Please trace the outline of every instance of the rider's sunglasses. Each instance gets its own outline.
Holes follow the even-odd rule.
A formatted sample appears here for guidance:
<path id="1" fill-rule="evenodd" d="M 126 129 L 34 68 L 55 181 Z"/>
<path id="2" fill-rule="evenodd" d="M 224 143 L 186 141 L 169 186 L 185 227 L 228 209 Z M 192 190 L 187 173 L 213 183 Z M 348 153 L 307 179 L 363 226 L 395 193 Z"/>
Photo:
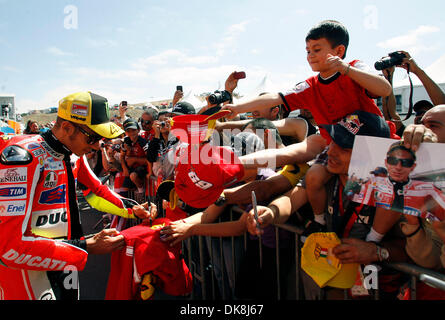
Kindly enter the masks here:
<path id="1" fill-rule="evenodd" d="M 402 166 L 402 167 L 409 168 L 410 168 L 414 165 L 415 161 L 414 159 L 400 159 L 396 157 L 390 157 L 387 157 L 387 162 L 388 164 L 396 166 L 400 162 Z"/>
<path id="2" fill-rule="evenodd" d="M 99 135 L 92 133 L 87 132 L 86 130 L 79 126 L 73 123 L 74 126 L 80 130 L 87 138 L 87 142 L 89 145 L 93 145 L 97 143 L 99 141 L 103 139 L 103 137 Z"/>

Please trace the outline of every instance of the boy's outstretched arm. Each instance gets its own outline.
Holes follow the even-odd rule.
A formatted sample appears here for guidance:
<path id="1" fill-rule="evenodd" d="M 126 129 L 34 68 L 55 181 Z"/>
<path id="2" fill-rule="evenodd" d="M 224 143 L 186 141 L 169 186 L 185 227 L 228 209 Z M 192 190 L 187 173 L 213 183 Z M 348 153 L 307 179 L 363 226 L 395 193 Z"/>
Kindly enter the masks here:
<path id="1" fill-rule="evenodd" d="M 233 119 L 237 114 L 258 110 L 262 110 L 276 106 L 284 103 L 282 99 L 278 93 L 271 93 L 267 94 L 236 104 L 229 104 L 225 105 L 222 109 L 227 109 L 233 113 L 226 118 Z"/>
<path id="2" fill-rule="evenodd" d="M 380 97 L 386 97 L 390 95 L 392 91 L 392 86 L 384 77 L 370 73 L 350 65 L 337 56 L 332 56 L 332 55 L 327 58 L 327 63 L 331 64 L 332 68 L 337 71 L 344 75 L 348 76 L 371 94 Z"/>

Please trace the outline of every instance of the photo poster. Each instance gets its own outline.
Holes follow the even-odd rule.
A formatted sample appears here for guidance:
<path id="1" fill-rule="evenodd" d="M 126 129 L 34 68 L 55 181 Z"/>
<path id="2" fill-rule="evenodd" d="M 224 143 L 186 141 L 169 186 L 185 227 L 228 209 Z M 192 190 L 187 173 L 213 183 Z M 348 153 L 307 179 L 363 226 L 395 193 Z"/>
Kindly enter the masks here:
<path id="1" fill-rule="evenodd" d="M 397 211 L 407 215 L 416 216 L 434 221 L 445 220 L 445 144 L 439 143 L 422 143 L 416 153 L 415 163 L 410 167 L 414 156 L 405 150 L 395 149 L 387 156 L 388 151 L 396 144 L 400 144 L 400 140 L 363 136 L 356 136 L 349 167 L 348 180 L 344 191 L 347 197 L 356 203 Z"/>

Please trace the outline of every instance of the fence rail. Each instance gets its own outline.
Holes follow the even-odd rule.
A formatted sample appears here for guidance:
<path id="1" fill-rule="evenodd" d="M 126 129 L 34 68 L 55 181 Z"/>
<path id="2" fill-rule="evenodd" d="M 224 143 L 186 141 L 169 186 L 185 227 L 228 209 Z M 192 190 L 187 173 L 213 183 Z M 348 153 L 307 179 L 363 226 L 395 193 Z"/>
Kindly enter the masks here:
<path id="1" fill-rule="evenodd" d="M 189 299 L 214 300 L 218 299 L 229 300 L 235 298 L 237 274 L 238 269 L 235 248 L 236 237 L 222 238 L 195 236 L 183 242 L 186 262 L 192 273 L 195 283 L 195 289 Z M 300 270 L 300 256 L 302 244 L 301 237 L 303 230 L 300 226 L 288 224 L 274 225 L 275 239 L 275 261 L 276 273 L 270 276 L 276 278 L 276 300 L 283 300 L 282 293 L 284 289 L 293 293 L 291 299 L 300 300 L 304 299 Z M 416 299 L 416 282 L 420 281 L 432 287 L 445 291 L 445 275 L 436 271 L 420 267 L 416 265 L 405 263 L 383 263 L 382 266 L 390 268 L 410 277 L 410 289 L 411 299 Z M 280 252 L 276 248 L 280 248 L 280 229 L 289 232 L 295 237 L 292 245 L 294 258 L 293 265 L 293 283 L 284 283 L 287 288 L 282 288 L 284 274 L 281 273 L 283 261 L 281 261 Z M 149 186 L 148 200 L 154 201 L 154 196 L 156 188 L 156 180 L 151 179 Z M 261 269 L 263 262 L 261 239 L 258 239 L 258 265 Z M 234 214 L 242 214 L 243 210 L 235 206 L 229 213 L 231 221 Z M 247 252 L 248 233 L 243 236 L 243 255 Z M 378 300 L 380 296 L 378 290 L 371 292 L 374 299 Z M 344 298 L 348 296 L 345 291 Z M 226 245 L 229 240 L 231 245 Z M 164 214 L 161 209 L 160 215 Z"/>

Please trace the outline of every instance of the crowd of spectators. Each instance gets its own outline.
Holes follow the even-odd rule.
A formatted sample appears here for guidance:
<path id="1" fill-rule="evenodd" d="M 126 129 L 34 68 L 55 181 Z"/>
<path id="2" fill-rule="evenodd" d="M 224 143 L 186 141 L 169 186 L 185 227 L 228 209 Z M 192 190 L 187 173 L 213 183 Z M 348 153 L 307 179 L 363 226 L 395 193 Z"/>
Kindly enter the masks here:
<path id="1" fill-rule="evenodd" d="M 120 195 L 134 198 L 139 204 L 151 199 L 168 213 L 181 211 L 173 223 L 161 230 L 163 240 L 174 244 L 196 235 L 215 237 L 239 237 L 247 232 L 251 234 L 246 253 L 235 253 L 240 276 L 236 282 L 230 275 L 228 286 L 234 298 L 248 299 L 261 298 L 277 299 L 276 266 L 272 262 L 278 248 L 282 259 L 280 285 L 285 297 L 286 277 L 292 265 L 289 233 L 279 231 L 280 247 L 276 248 L 273 224 L 295 223 L 303 229 L 303 240 L 316 232 L 335 232 L 343 242 L 333 249 L 333 254 L 344 264 L 357 263 L 363 266 L 383 262 L 406 262 L 443 272 L 445 265 L 445 221 L 433 222 L 370 205 L 359 206 L 343 196 L 355 135 L 363 135 L 397 139 L 405 150 L 416 151 L 423 142 L 445 143 L 445 95 L 438 85 L 422 70 L 407 52 L 401 51 L 405 57 L 401 63 L 383 70 L 382 75 L 373 72 L 359 60 L 344 61 L 350 41 L 346 27 L 335 21 L 324 21 L 310 30 L 306 39 L 308 64 L 317 75 L 297 84 L 293 89 L 285 93 L 263 93 L 251 100 L 240 102 L 230 100 L 216 105 L 194 106 L 184 100 L 181 90 L 174 92 L 172 108 L 160 110 L 151 106 L 146 108 L 139 119 L 128 117 L 126 104 L 119 104 L 119 115 L 112 119 L 125 130 L 125 136 L 116 139 L 103 141 L 100 148 L 87 155 L 88 162 L 97 176 L 110 178 L 109 182 Z M 176 117 L 187 115 L 211 115 L 221 110 L 229 110 L 223 119 L 216 120 L 214 135 L 203 142 L 231 148 L 242 164 L 242 173 L 234 184 L 227 184 L 216 201 L 197 207 L 189 204 L 186 198 L 172 192 L 173 184 L 166 190 L 156 189 L 165 182 L 174 182 L 179 169 L 175 160 L 185 144 L 171 132 Z M 392 86 L 392 79 L 395 68 L 407 68 L 421 80 L 432 101 L 418 101 L 414 104 L 415 124 L 406 126 L 397 112 Z M 382 299 L 397 299 L 407 277 L 382 265 L 379 272 L 379 284 L 383 291 Z M 320 299 L 321 288 L 302 270 L 305 299 Z M 197 169 L 193 172 L 203 192 L 198 197 L 206 198 L 208 189 L 217 188 L 213 183 L 202 184 L 218 173 L 211 170 L 203 177 Z M 257 259 L 257 236 L 261 237 L 264 267 L 252 269 Z M 225 84 L 225 92 L 232 96 L 239 80 L 231 73 Z M 38 134 L 38 124 L 29 120 L 24 134 Z M 335 299 L 342 295 L 334 288 L 325 288 L 327 299 Z M 244 212 L 227 220 L 227 214 L 235 205 Z M 252 206 L 252 190 L 258 202 L 256 212 Z M 382 97 L 383 109 L 379 109 L 374 100 Z M 301 111 L 297 117 L 289 117 L 289 113 L 297 109 Z M 435 292 L 435 299 L 445 297 L 443 293 Z M 239 116 L 248 113 L 248 119 L 242 121 Z M 267 159 L 273 159 L 275 165 L 271 167 Z M 155 186 L 152 193 L 149 186 Z"/>

